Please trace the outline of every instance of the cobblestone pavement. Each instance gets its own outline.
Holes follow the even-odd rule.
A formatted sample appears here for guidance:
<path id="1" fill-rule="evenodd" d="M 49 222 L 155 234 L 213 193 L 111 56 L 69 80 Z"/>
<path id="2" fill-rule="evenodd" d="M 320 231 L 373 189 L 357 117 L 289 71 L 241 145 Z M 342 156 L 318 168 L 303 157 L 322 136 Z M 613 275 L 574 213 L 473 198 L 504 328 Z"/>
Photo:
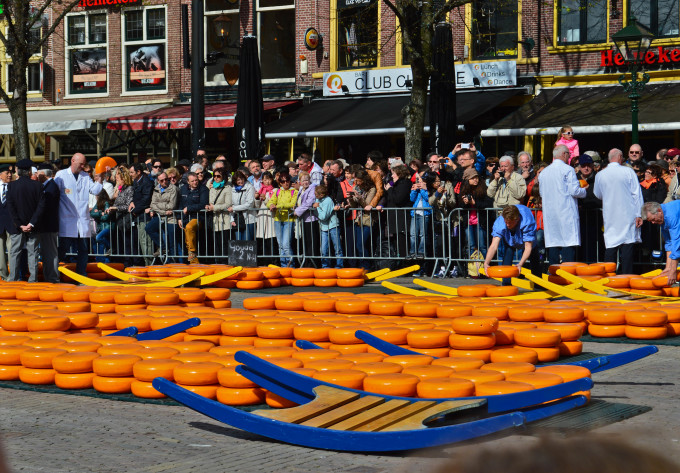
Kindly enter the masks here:
<path id="1" fill-rule="evenodd" d="M 521 446 L 535 442 L 542 433 L 530 429 L 513 431 L 513 435 L 498 436 L 451 447 L 385 455 L 368 455 L 316 450 L 279 443 L 227 426 L 181 406 L 166 406 L 57 394 L 49 394 L 0 388 L 0 432 L 11 471 L 35 473 L 96 472 L 178 473 L 183 472 L 337 472 L 366 473 L 430 471 L 444 460 L 481 449 Z M 658 354 L 608 372 L 594 375 L 593 399 L 652 407 L 648 412 L 595 429 L 595 433 L 625 439 L 674 459 L 680 458 L 680 397 L 677 390 L 680 347 L 661 346 Z M 640 345 L 587 343 L 584 350 L 599 353 L 617 353 Z M 234 306 L 239 306 L 243 296 L 233 294 Z"/>

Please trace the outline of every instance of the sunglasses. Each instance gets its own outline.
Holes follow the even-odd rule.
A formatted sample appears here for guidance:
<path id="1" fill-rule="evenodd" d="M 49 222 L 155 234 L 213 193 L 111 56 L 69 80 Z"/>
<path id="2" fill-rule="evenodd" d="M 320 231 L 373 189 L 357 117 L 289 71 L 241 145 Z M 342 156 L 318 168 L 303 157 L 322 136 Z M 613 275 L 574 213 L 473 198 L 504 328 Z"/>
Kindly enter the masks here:
<path id="1" fill-rule="evenodd" d="M 170 176 L 169 179 L 172 180 L 176 180 L 179 178 L 176 176 Z"/>
<path id="2" fill-rule="evenodd" d="M 290 183 L 292 181 L 288 180 L 280 180 L 280 182 L 279 180 L 280 184 Z"/>
<path id="3" fill-rule="evenodd" d="M 642 152 L 640 151 L 635 151 L 631 150 L 630 152 L 629 150 L 629 154 L 639 154 Z"/>
<path id="4" fill-rule="evenodd" d="M 166 182 L 168 179 L 167 178 L 161 179 L 159 177 L 158 182 Z"/>
<path id="5" fill-rule="evenodd" d="M 567 132 L 563 132 L 564 135 L 571 135 L 575 134 L 571 131 Z"/>
<path id="6" fill-rule="evenodd" d="M 161 168 L 164 166 L 160 165 L 156 165 L 158 166 L 153 166 L 153 168 Z"/>

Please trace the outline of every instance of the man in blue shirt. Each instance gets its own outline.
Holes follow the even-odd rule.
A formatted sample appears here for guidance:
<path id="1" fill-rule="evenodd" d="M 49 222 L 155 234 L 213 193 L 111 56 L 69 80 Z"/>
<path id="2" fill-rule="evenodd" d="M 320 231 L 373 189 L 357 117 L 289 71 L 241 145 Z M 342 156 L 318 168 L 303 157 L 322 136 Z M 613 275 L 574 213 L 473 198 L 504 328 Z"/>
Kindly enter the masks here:
<path id="1" fill-rule="evenodd" d="M 495 255 L 502 239 L 506 246 L 506 250 L 504 254 L 502 264 L 505 265 L 512 265 L 516 251 L 523 247 L 524 249 L 517 267 L 520 269 L 530 256 L 535 239 L 536 225 L 536 221 L 531 210 L 527 207 L 523 205 L 509 205 L 503 209 L 501 214 L 494 223 L 492 229 L 492 241 L 487 252 L 484 264 L 485 273 L 487 272 L 491 262 Z M 503 279 L 503 285 L 510 285 L 510 279 Z"/>
<path id="2" fill-rule="evenodd" d="M 673 285 L 677 280 L 677 275 L 678 259 L 680 259 L 680 200 L 674 200 L 664 204 L 660 204 L 656 202 L 647 202 L 642 206 L 641 217 L 653 224 L 661 225 L 661 229 L 667 255 L 665 268 L 659 276 L 668 276 L 668 285 Z"/>

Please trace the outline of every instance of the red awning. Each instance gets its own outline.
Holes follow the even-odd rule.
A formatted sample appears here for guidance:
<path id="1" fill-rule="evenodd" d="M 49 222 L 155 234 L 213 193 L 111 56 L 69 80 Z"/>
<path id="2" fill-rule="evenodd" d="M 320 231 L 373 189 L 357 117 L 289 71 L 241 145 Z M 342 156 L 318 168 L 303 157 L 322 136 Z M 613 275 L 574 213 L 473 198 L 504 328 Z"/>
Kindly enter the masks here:
<path id="1" fill-rule="evenodd" d="M 151 112 L 137 114 L 121 117 L 108 118 L 107 129 L 123 131 L 136 130 L 151 130 L 184 129 L 189 128 L 191 123 L 191 105 L 179 105 L 165 108 Z M 228 128 L 233 127 L 237 104 L 232 102 L 227 104 L 209 104 L 205 106 L 205 128 Z M 264 102 L 264 111 L 272 110 L 294 104 L 300 101 L 286 101 Z"/>

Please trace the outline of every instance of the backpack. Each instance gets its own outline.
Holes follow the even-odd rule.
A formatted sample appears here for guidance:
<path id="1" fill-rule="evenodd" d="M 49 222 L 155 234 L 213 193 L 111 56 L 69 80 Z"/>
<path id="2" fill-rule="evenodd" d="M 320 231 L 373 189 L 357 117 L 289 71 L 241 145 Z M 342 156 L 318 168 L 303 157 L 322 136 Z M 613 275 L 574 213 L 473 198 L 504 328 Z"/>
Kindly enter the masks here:
<path id="1" fill-rule="evenodd" d="M 484 256 L 478 248 L 470 256 L 471 262 L 469 262 L 467 266 L 468 276 L 472 278 L 480 278 L 480 269 L 482 268 L 484 261 Z"/>

